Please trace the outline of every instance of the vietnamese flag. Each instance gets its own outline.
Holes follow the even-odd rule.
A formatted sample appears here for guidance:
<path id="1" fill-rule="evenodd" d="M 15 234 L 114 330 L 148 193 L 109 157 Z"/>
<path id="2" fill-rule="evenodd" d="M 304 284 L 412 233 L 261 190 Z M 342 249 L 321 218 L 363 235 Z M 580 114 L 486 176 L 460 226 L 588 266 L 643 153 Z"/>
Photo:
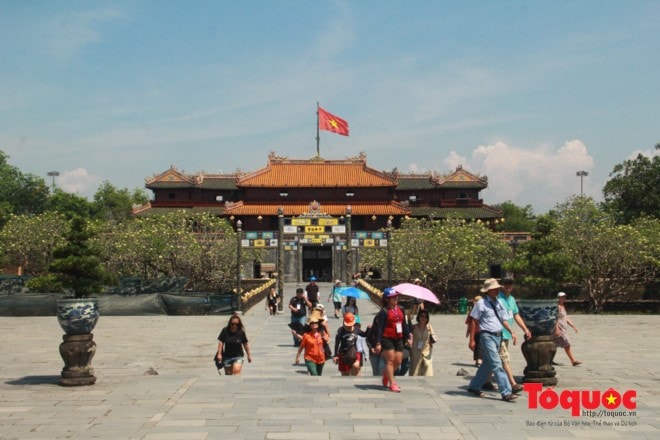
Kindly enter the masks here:
<path id="1" fill-rule="evenodd" d="M 332 114 L 326 111 L 320 107 L 318 107 L 318 117 L 319 129 L 328 131 L 336 133 L 341 135 L 348 136 L 349 134 L 349 129 L 347 121 Z"/>

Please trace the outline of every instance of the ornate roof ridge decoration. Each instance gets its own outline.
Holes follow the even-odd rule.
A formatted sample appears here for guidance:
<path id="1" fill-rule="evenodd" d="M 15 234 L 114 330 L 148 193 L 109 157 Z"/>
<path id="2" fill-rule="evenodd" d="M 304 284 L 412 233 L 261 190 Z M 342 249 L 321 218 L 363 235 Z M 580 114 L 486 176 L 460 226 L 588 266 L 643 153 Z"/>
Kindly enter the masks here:
<path id="1" fill-rule="evenodd" d="M 145 182 L 148 184 L 159 182 L 170 182 L 185 183 L 195 185 L 199 185 L 206 179 L 227 179 L 225 180 L 235 179 L 237 173 L 208 173 L 202 170 L 193 175 L 187 174 L 173 165 L 169 169 L 159 174 L 156 174 L 150 177 L 145 178 Z"/>
<path id="2" fill-rule="evenodd" d="M 321 205 L 317 200 L 313 200 L 313 201 L 309 203 L 309 211 L 307 212 L 302 213 L 299 217 L 312 217 L 316 218 L 321 217 L 331 217 L 330 215 L 326 213 L 321 211 Z"/>
<path id="3" fill-rule="evenodd" d="M 488 176 L 480 176 L 463 169 L 463 165 L 458 165 L 455 171 L 447 175 L 437 176 L 435 181 L 438 185 L 442 185 L 446 183 L 455 182 L 459 182 L 464 183 L 468 182 L 482 184 L 484 188 L 488 186 Z"/>
<path id="4" fill-rule="evenodd" d="M 172 164 L 169 169 L 161 173 L 144 179 L 147 185 L 157 182 L 178 182 L 182 183 L 195 184 L 195 177 L 188 175 L 183 171 L 178 169 Z"/>

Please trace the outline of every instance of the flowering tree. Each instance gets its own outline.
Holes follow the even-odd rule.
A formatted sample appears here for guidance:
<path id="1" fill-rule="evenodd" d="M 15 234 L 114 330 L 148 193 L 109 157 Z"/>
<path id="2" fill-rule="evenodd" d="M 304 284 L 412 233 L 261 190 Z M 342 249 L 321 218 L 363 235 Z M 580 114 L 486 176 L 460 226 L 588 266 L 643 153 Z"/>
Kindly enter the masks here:
<path id="1" fill-rule="evenodd" d="M 22 267 L 25 274 L 36 276 L 45 275 L 51 262 L 53 250 L 66 242 L 64 235 L 68 227 L 68 223 L 64 216 L 55 212 L 47 212 L 39 215 L 10 215 L 8 221 L 0 232 L 0 249 L 6 262 L 12 265 Z"/>
<path id="2" fill-rule="evenodd" d="M 132 221 L 114 225 L 99 237 L 105 244 L 108 267 L 120 276 L 140 276 L 147 280 L 151 280 L 160 277 L 187 276 L 189 289 L 198 289 L 203 288 L 218 289 L 235 278 L 236 268 L 236 235 L 227 221 L 206 213 L 193 215 L 183 210 L 164 215 L 133 219 Z"/>
<path id="3" fill-rule="evenodd" d="M 471 279 L 485 270 L 490 262 L 503 260 L 511 252 L 504 241 L 480 222 L 467 222 L 462 219 L 453 218 L 445 220 L 406 219 L 399 229 L 392 232 L 390 247 L 392 261 L 393 277 L 399 279 L 423 279 L 438 292 L 446 294 L 451 281 Z M 362 263 L 368 266 L 383 268 L 387 267 L 387 250 L 366 250 L 362 255 Z"/>

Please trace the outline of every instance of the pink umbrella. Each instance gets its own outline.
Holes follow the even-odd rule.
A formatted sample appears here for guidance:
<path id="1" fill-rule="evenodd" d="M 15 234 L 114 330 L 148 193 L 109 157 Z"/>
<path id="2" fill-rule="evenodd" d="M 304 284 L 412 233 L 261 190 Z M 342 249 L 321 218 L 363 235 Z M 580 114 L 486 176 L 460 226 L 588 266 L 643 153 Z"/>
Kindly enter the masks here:
<path id="1" fill-rule="evenodd" d="M 440 304 L 440 302 L 434 293 L 430 290 L 424 287 L 415 284 L 409 283 L 402 283 L 392 287 L 396 291 L 401 294 L 423 300 L 428 301 L 435 304 Z"/>

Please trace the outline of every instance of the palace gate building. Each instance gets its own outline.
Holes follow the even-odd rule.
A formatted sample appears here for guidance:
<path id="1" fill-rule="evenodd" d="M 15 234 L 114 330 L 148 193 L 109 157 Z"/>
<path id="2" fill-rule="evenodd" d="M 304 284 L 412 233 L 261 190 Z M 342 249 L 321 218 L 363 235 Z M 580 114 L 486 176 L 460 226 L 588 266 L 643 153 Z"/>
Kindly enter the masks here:
<path id="1" fill-rule="evenodd" d="M 140 216 L 166 213 L 173 210 L 187 209 L 191 212 L 210 212 L 227 219 L 236 228 L 241 227 L 243 248 L 261 248 L 263 256 L 245 276 L 274 275 L 278 262 L 282 265 L 283 281 L 307 281 L 313 274 L 319 281 L 348 280 L 355 272 L 369 270 L 360 266 L 359 257 L 361 249 L 368 247 L 387 247 L 388 229 L 397 228 L 405 217 L 439 219 L 454 215 L 493 224 L 503 216 L 500 210 L 484 204 L 478 193 L 487 187 L 487 177 L 474 175 L 460 167 L 447 175 L 427 174 L 401 174 L 395 170 L 388 172 L 375 170 L 367 165 L 366 155 L 338 160 L 325 159 L 318 156 L 307 160 L 298 160 L 281 157 L 271 153 L 266 166 L 251 172 L 236 172 L 232 174 L 186 174 L 173 167 L 146 180 L 146 187 L 154 193 L 150 204 L 135 209 L 134 214 Z"/>

